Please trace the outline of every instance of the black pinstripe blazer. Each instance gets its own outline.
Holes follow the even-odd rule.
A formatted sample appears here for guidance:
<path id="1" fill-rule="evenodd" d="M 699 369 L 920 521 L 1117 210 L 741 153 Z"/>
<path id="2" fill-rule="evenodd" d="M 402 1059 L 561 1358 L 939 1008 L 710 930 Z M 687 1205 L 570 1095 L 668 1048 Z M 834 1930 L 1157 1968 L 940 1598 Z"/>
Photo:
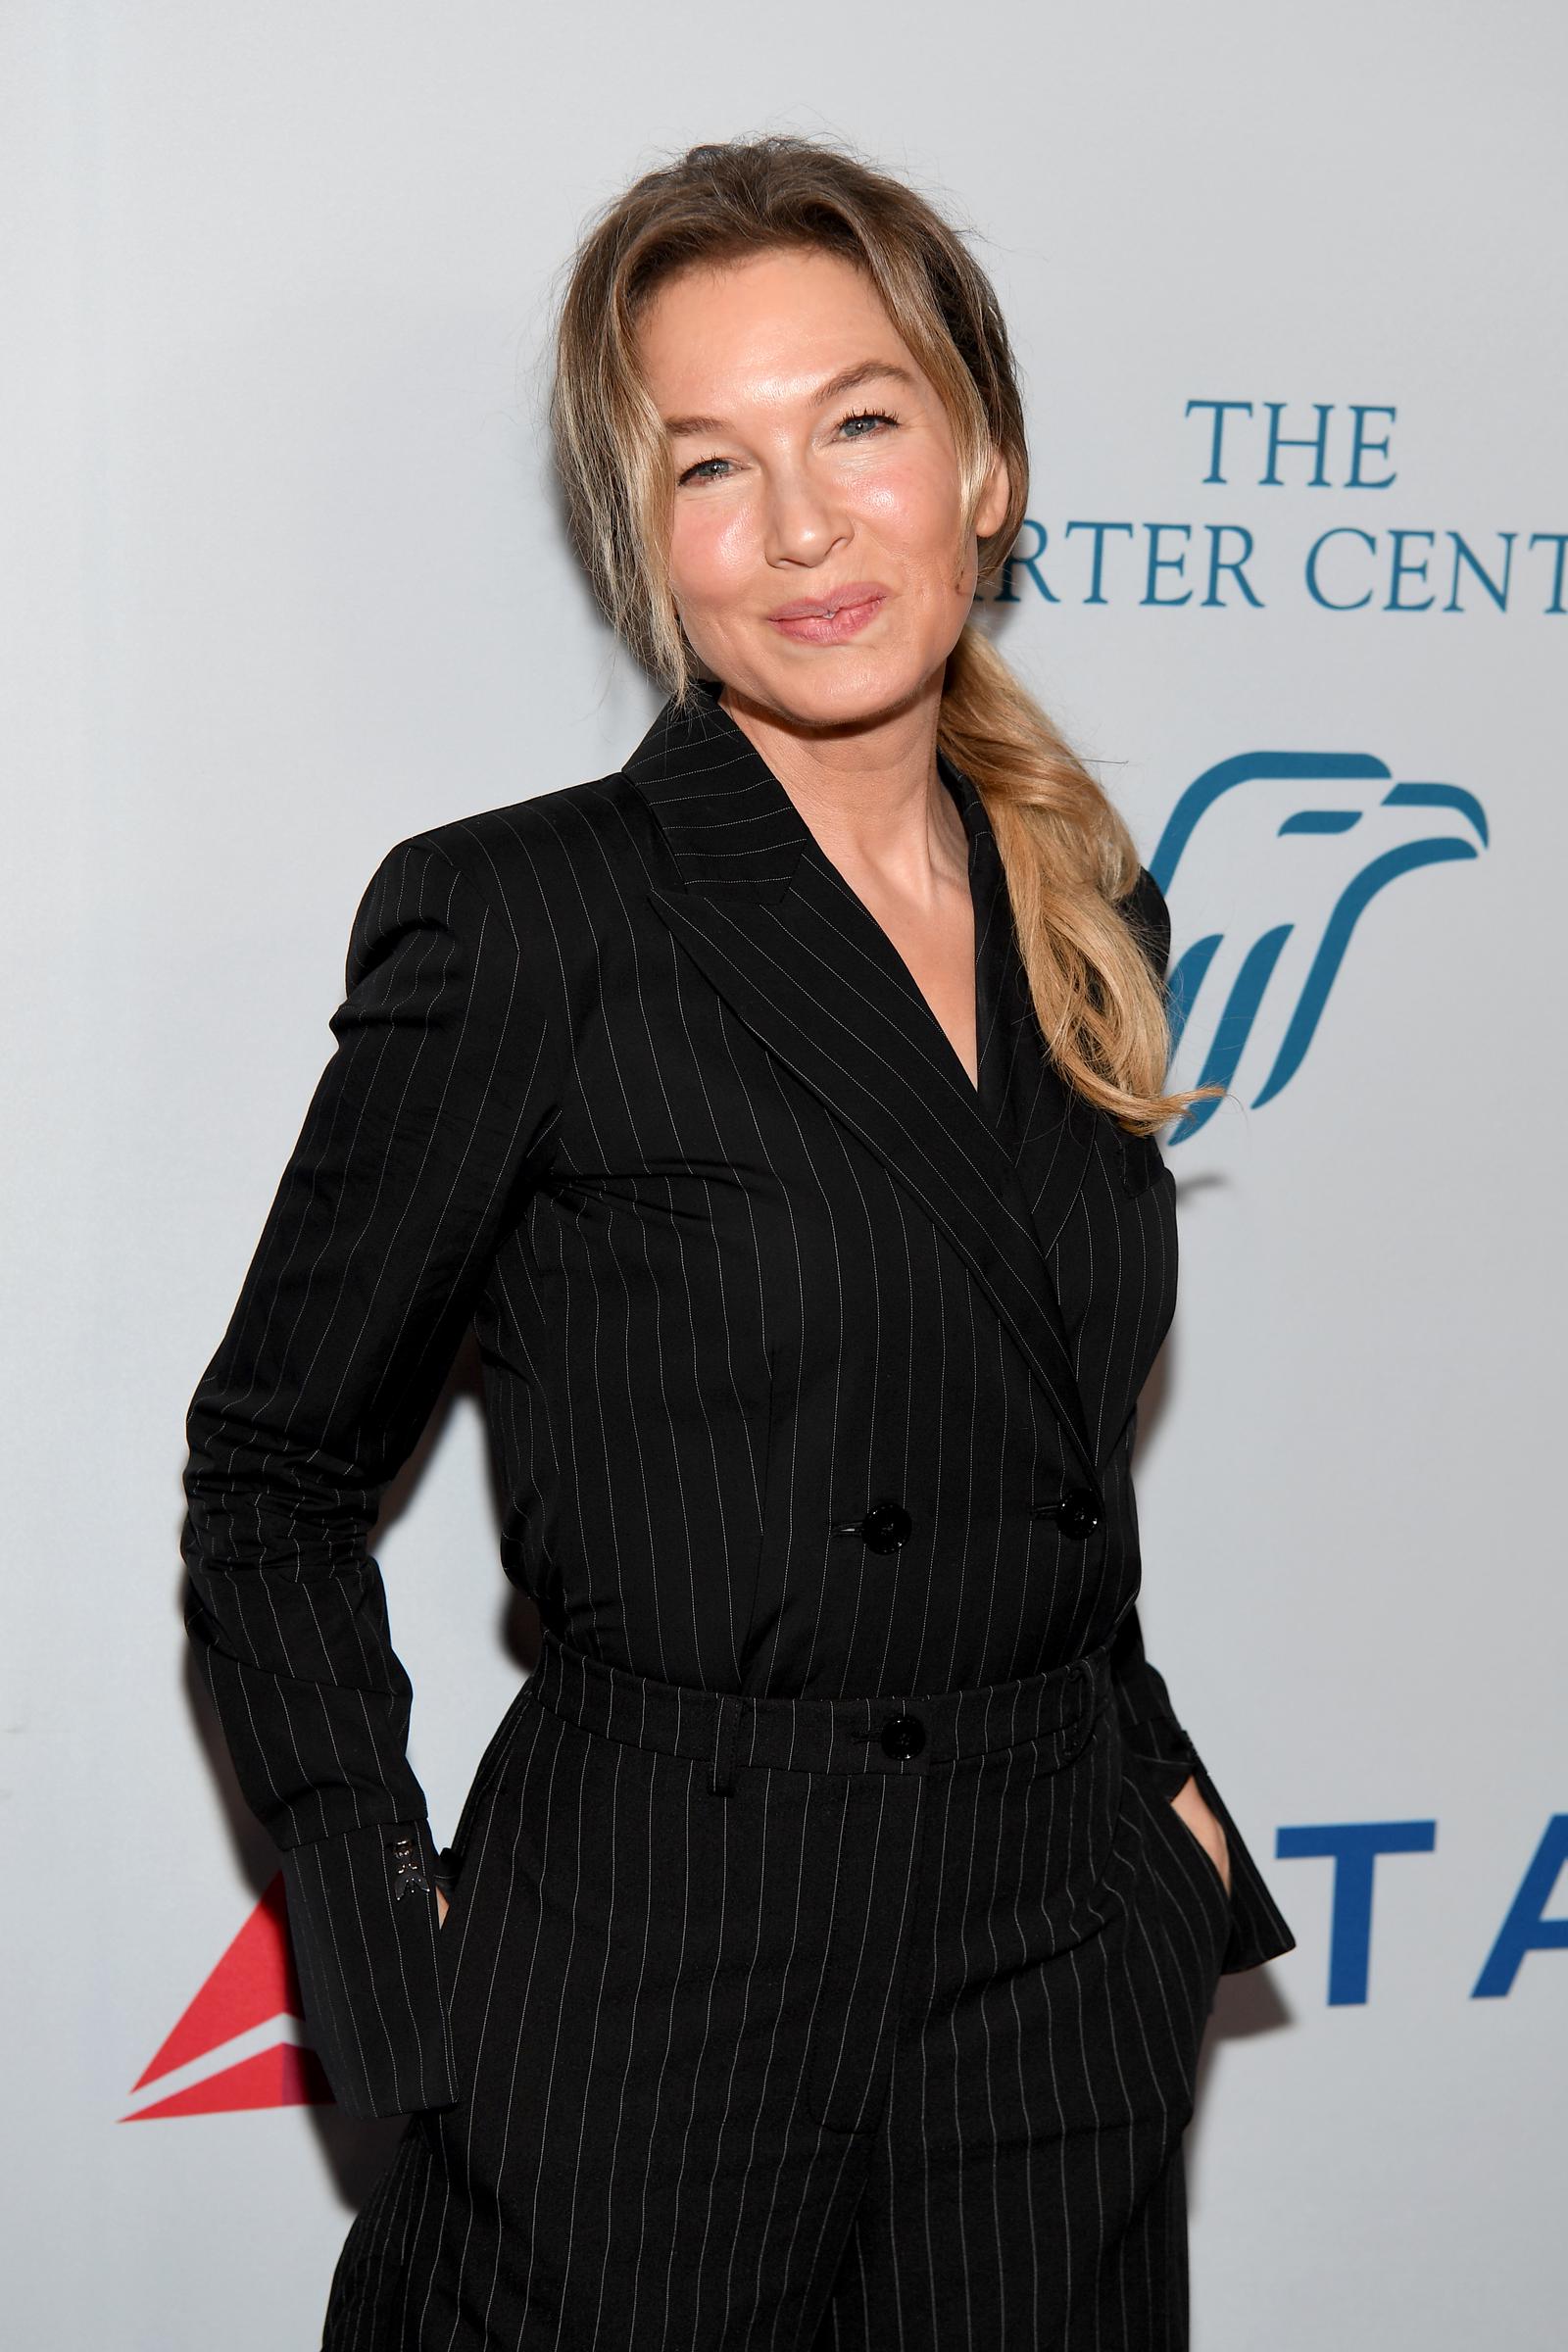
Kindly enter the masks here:
<path id="1" fill-rule="evenodd" d="M 338 2098 L 355 2113 L 395 2113 L 454 2096 L 436 1971 L 431 1831 L 406 1749 L 411 1698 L 369 1544 L 381 1493 L 416 1444 L 466 1326 L 476 1326 L 504 1511 L 502 1558 L 554 1630 L 593 1655 L 670 1682 L 775 1695 L 906 1695 L 1040 1672 L 1112 1637 L 1124 1728 L 1175 1786 L 1193 1769 L 1232 1840 L 1231 1971 L 1290 1949 L 1292 1936 L 1142 1647 L 1135 1602 L 1142 1571 L 1130 1463 L 1139 1392 L 1171 1319 L 1177 1279 L 1173 1181 L 1153 1141 L 1131 1139 L 1061 1085 L 1030 1008 L 998 850 L 975 786 L 941 762 L 966 828 L 976 922 L 978 1092 L 888 937 L 835 868 L 714 688 L 685 714 L 667 705 L 620 773 L 428 829 L 387 852 L 358 906 L 329 1059 L 277 1191 L 228 1328 L 190 1403 L 186 1610 L 247 1800 L 280 1845 L 309 2019 Z M 1163 972 L 1170 932 L 1163 898 L 1146 873 L 1127 913 Z"/>

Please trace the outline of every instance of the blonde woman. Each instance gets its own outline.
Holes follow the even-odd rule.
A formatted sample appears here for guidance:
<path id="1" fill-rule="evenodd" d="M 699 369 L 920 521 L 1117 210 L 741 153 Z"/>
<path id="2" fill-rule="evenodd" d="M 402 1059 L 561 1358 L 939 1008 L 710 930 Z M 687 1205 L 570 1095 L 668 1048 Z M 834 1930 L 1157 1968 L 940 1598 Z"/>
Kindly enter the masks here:
<path id="1" fill-rule="evenodd" d="M 553 421 L 576 542 L 609 616 L 668 697 L 620 771 L 417 833 L 385 853 L 355 916 L 335 1041 L 229 1326 L 189 1414 L 188 1614 L 248 1798 L 280 1845 L 310 2025 L 339 2101 L 356 2115 L 409 2115 L 397 2155 L 347 2237 L 325 2322 L 331 2347 L 806 2347 L 1165 2352 L 1187 2340 L 1183 2135 L 1216 1979 L 1290 1949 L 1293 1938 L 1142 1648 L 1131 1457 L 1138 1393 L 1171 1320 L 1177 1273 L 1172 1183 L 1153 1133 L 1191 1098 L 1165 1092 L 1167 913 L 1118 813 L 969 619 L 1026 511 L 1021 399 L 996 297 L 962 238 L 912 189 L 825 145 L 775 138 L 698 149 L 631 185 L 585 235 L 562 303 Z M 380 1494 L 413 1447 L 468 1323 L 483 1354 L 508 1573 L 538 1602 L 543 1653 L 486 1747 L 450 1845 L 438 1854 L 405 1748 L 411 1696 L 368 1546 Z"/>

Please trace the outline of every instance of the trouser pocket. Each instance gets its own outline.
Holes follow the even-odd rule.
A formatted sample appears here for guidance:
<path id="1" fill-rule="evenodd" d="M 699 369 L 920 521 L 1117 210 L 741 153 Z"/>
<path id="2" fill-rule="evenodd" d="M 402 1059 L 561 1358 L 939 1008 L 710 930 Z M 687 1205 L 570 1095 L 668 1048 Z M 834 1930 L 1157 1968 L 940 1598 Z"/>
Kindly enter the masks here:
<path id="1" fill-rule="evenodd" d="M 1187 1932 L 1176 1938 L 1180 1949 L 1188 1936 L 1195 1937 L 1211 1962 L 1211 1975 L 1215 1978 L 1231 1933 L 1231 1897 L 1214 1859 L 1164 1790 L 1160 1773 L 1149 1773 L 1135 1750 L 1126 1751 L 1126 1782 L 1137 1805 L 1148 1842 L 1147 1869 L 1156 1891 Z"/>
<path id="2" fill-rule="evenodd" d="M 506 1788 L 509 1768 L 515 1760 L 522 1727 L 539 1699 L 536 1677 L 530 1676 L 509 1704 L 485 1747 L 461 1809 L 451 1844 L 441 1850 L 436 1879 L 447 1898 L 447 1913 L 436 1934 L 437 1972 L 449 2006 L 472 1907 L 473 1881 L 483 1857 L 482 1846 L 485 1831 Z"/>

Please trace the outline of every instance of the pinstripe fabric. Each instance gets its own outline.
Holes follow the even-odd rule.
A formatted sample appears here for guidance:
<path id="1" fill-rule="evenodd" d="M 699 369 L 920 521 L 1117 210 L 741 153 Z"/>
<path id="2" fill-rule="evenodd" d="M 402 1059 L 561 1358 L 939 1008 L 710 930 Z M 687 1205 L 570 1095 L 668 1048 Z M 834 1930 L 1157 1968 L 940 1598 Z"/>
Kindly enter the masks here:
<path id="1" fill-rule="evenodd" d="M 1045 1843 L 999 1851 L 1007 1774 L 975 1774 L 975 1810 L 924 1768 L 894 1776 L 907 1810 L 872 1827 L 855 1811 L 858 1885 L 942 1862 L 894 1940 L 911 2009 L 888 2045 L 884 2115 L 902 2120 L 835 2203 L 813 2158 L 779 2154 L 775 2194 L 808 2234 L 838 2230 L 863 2303 L 879 2304 L 927 2149 L 930 2183 L 1032 2149 L 1047 2113 L 989 2126 L 961 2101 L 944 2128 L 920 2026 L 982 1972 L 997 1908 L 1068 1884 L 1084 1920 L 1118 1891 L 1121 1944 L 1088 1932 L 1102 2025 L 1120 2049 L 1154 2004 L 1186 2018 L 1148 2082 L 1108 2097 L 1104 2081 L 1055 2138 L 1074 2142 L 1063 2227 L 1094 2208 L 1118 2283 L 1140 2243 L 1172 2341 L 1180 2118 L 1213 1976 L 1289 1949 L 1291 1934 L 1143 1650 L 1135 1603 L 1142 1573 L 1131 1473 L 1136 1399 L 1175 1303 L 1174 1185 L 1154 1143 L 1128 1140 L 1056 1078 L 1027 1002 L 1001 867 L 979 793 L 944 762 L 963 819 L 976 919 L 977 1090 L 884 933 L 811 838 L 793 802 L 711 694 L 694 716 L 665 708 L 623 771 L 448 824 L 396 844 L 370 878 L 354 924 L 323 1071 L 226 1331 L 190 1404 L 186 1611 L 248 1799 L 281 1847 L 309 2018 L 339 2100 L 363 2114 L 421 2112 L 339 2277 L 342 2342 L 400 2243 L 427 2248 L 429 2197 L 452 2198 L 465 2234 L 505 2200 L 511 2228 L 535 2242 L 505 2163 L 481 2196 L 455 2187 L 454 2135 L 513 2111 L 466 1984 L 479 1960 L 505 1980 L 501 2016 L 533 2044 L 575 1947 L 551 1941 L 570 1882 L 589 1916 L 605 1924 L 624 1882 L 615 1791 L 642 1789 L 651 1890 L 697 1838 L 689 1769 L 627 1763 L 619 1741 L 561 1731 L 533 1826 L 504 1758 L 545 1759 L 526 1690 L 480 1763 L 455 1847 L 500 1833 L 540 1865 L 514 1910 L 514 1864 L 478 1866 L 454 1978 L 451 1926 L 437 1934 L 423 1793 L 408 1766 L 409 1683 L 391 1642 L 370 1533 L 385 1485 L 415 1445 L 466 1323 L 474 1323 L 501 1493 L 503 1557 L 563 1655 L 645 1694 L 841 1706 L 1030 1684 L 1103 1648 L 1109 1703 Z M 733 1806 L 718 1798 L 730 1853 L 749 1811 L 817 1868 L 814 1774 L 742 1766 Z M 749 1976 L 742 1946 L 684 1906 L 692 1983 L 669 1995 L 688 2032 L 706 1984 Z M 1232 1896 L 1165 1798 L 1191 1769 L 1227 1826 Z M 1158 2117 L 1118 2233 L 1095 2140 Z M 492 2335 L 472 2314 L 429 2342 L 633 2341 L 573 2331 Z M 978 2239 L 934 2233 L 966 2297 L 986 2293 Z M 573 1856 L 559 1893 L 542 1869 L 559 1793 L 581 1784 L 571 1832 L 552 1826 L 550 1851 Z M 990 2082 L 996 2003 L 963 2060 L 963 2099 Z M 1168 919 L 1147 876 L 1131 906 L 1162 969 Z M 612 2018 L 585 1979 L 571 2028 L 592 2037 Z M 831 2341 L 879 2339 L 834 2291 Z M 1011 2243 L 1016 2179 L 994 2189 L 997 2236 Z M 748 2073 L 738 2096 L 794 2147 Z M 1038 1936 L 1005 1979 L 1016 1990 L 1048 1952 Z M 612 2108 L 582 2111 L 591 2166 Z M 516 2128 L 553 2129 L 549 2083 Z"/>
<path id="2" fill-rule="evenodd" d="M 325 2340 L 331 2352 L 418 2345 L 895 2346 L 981 2352 L 1000 2346 L 1176 2345 L 1186 2339 L 1181 2137 L 1227 1913 L 1219 1879 L 1174 1815 L 1130 1767 L 1103 1650 L 1044 1677 L 908 1701 L 926 1736 L 918 1755 L 889 1757 L 876 1733 L 891 1711 L 876 1701 L 742 1699 L 728 1776 L 712 1776 L 719 1699 L 585 1660 L 549 1638 L 460 1838 L 458 1895 L 442 1935 L 443 1972 L 465 2094 L 455 2108 L 414 2117 L 386 2178 L 347 2239 L 335 2278 Z"/>

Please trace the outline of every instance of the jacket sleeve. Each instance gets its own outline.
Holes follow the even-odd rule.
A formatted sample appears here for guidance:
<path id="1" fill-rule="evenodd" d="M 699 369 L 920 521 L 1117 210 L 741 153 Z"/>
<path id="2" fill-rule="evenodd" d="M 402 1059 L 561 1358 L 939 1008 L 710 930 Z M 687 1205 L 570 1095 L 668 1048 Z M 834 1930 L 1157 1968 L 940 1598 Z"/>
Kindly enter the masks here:
<path id="1" fill-rule="evenodd" d="M 382 1494 L 417 1441 L 456 1352 L 496 1247 L 539 1170 L 556 1102 L 554 1062 L 564 1032 L 550 1012 L 526 907 L 491 896 L 428 834 L 396 844 L 369 879 L 353 922 L 333 1053 L 317 1085 L 227 1327 L 188 1407 L 183 1535 L 187 1634 L 199 1654 L 245 1799 L 279 1847 L 308 2024 L 337 2100 L 352 2115 L 373 2117 L 451 2103 L 457 2094 L 437 1967 L 434 1858 L 424 1796 L 407 1758 L 412 1685 L 391 1643 L 382 1577 L 368 1548 Z"/>
<path id="2" fill-rule="evenodd" d="M 1112 1681 L 1126 1743 L 1154 1788 L 1167 1799 L 1175 1795 L 1191 1776 L 1226 1833 L 1231 1874 L 1231 1929 L 1221 1973 L 1250 1969 L 1294 1948 L 1295 1938 L 1272 1897 L 1255 1861 L 1188 1733 L 1177 1716 L 1163 1677 L 1147 1657 L 1137 1607 L 1125 1615 L 1110 1655 Z M 1147 870 L 1142 868 L 1133 895 L 1124 905 L 1162 987 L 1167 978 L 1171 926 L 1164 895 Z"/>
<path id="3" fill-rule="evenodd" d="M 1167 1795 L 1176 1793 L 1197 1763 L 1196 1749 L 1176 1717 L 1163 1678 L 1147 1658 L 1136 1607 L 1126 1615 L 1112 1651 L 1111 1664 L 1119 1711 L 1129 1743 L 1146 1759 L 1161 1766 L 1158 1783 Z M 1171 933 L 1169 911 L 1162 893 L 1148 870 L 1141 867 L 1133 890 L 1121 906 L 1161 989 L 1166 982 Z M 1136 1408 L 1127 1434 L 1130 1446 L 1137 1422 Z"/>

